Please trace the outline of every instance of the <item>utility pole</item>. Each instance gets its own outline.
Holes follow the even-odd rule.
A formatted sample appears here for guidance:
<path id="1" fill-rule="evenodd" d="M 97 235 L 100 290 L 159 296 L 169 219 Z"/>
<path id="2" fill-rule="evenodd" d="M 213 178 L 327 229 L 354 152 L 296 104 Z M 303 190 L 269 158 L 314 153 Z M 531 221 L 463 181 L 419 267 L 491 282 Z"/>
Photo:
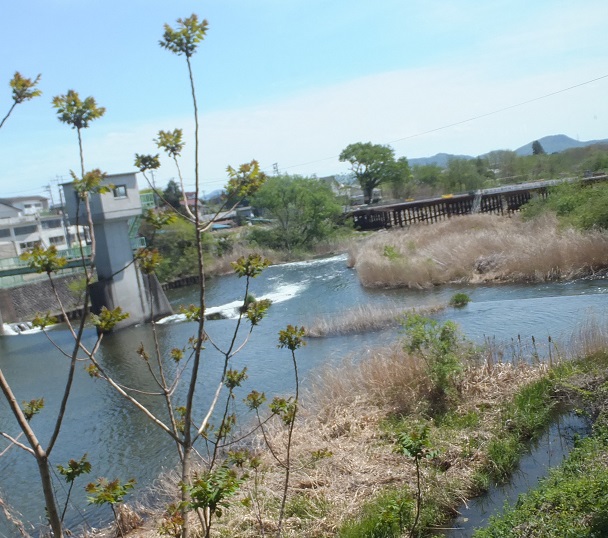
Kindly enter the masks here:
<path id="1" fill-rule="evenodd" d="M 68 216 L 66 211 L 63 196 L 63 188 L 59 185 L 59 181 L 65 179 L 60 176 L 56 176 L 55 182 L 57 183 L 58 190 L 60 199 L 60 203 L 62 219 L 67 245 L 68 248 L 71 248 L 72 244 L 71 233 L 70 235 L 69 229 Z"/>
<path id="2" fill-rule="evenodd" d="M 48 192 L 50 198 L 51 204 L 51 208 L 54 208 L 55 205 L 52 191 L 52 187 L 50 183 L 45 187 L 44 186 L 44 190 Z"/>
<path id="3" fill-rule="evenodd" d="M 152 179 L 152 186 L 155 193 L 156 193 L 156 186 L 155 179 L 154 170 L 150 170 L 150 172 Z"/>

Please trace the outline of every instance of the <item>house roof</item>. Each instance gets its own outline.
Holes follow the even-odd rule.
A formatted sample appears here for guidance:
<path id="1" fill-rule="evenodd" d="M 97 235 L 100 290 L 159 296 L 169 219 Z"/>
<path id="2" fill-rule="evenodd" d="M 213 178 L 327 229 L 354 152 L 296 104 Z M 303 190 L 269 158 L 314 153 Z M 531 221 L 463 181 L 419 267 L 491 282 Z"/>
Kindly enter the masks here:
<path id="1" fill-rule="evenodd" d="M 0 203 L 6 205 L 10 205 L 21 202 L 30 201 L 47 201 L 48 203 L 48 198 L 40 195 L 35 195 L 31 196 L 10 197 L 0 198 Z"/>
<path id="2" fill-rule="evenodd" d="M 5 201 L 3 200 L 5 199 L 0 199 L 0 205 L 7 207 L 16 211 L 21 212 L 22 210 L 18 208 L 15 207 L 9 203 Z"/>

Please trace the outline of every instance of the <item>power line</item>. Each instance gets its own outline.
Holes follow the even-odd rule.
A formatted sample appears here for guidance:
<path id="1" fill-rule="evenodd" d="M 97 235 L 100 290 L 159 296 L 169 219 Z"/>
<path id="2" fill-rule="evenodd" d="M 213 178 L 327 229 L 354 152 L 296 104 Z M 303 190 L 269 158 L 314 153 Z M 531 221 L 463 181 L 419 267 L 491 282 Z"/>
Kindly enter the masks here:
<path id="1" fill-rule="evenodd" d="M 601 80 L 608 78 L 608 73 L 595 78 L 533 98 L 471 117 L 455 122 L 409 135 L 386 142 L 386 144 L 391 144 L 423 136 L 440 131 L 471 122 L 523 106 L 563 93 L 570 91 Z M 330 156 L 292 165 L 282 166 L 282 170 L 288 170 L 332 160 L 339 159 L 339 154 Z M 11 192 L 4 195 L 16 195 L 44 190 L 45 186 L 41 187 Z M 212 184 L 226 182 L 225 178 L 210 178 L 205 181 Z M 269 172 L 275 168 L 267 166 L 264 170 Z"/>
<path id="2" fill-rule="evenodd" d="M 421 136 L 460 125 L 496 114 L 519 107 L 553 96 L 572 90 L 603 79 L 608 78 L 608 74 L 565 88 L 537 97 L 515 104 L 511 105 L 485 113 L 463 120 L 443 126 L 401 138 L 388 142 L 389 144 Z"/>
<path id="3" fill-rule="evenodd" d="M 608 78 L 608 74 L 565 88 L 540 96 L 534 98 L 478 115 L 462 120 L 435 128 L 413 134 L 387 142 L 389 144 L 408 140 L 450 128 L 480 119 L 507 111 L 519 107 L 544 99 L 590 84 L 604 79 Z M 282 167 L 285 169 L 289 169 L 318 163 L 333 159 L 340 158 L 334 155 L 316 160 L 289 166 Z"/>

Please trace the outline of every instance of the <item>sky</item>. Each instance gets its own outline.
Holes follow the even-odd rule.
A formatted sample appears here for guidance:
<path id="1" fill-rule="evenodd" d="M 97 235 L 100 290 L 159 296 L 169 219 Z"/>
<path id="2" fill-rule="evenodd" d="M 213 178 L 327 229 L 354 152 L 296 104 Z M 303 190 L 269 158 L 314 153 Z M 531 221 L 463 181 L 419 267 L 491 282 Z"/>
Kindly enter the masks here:
<path id="1" fill-rule="evenodd" d="M 196 14 L 210 23 L 207 35 L 192 60 L 201 124 L 201 191 L 209 193 L 227 182 L 226 168 L 256 159 L 265 171 L 321 177 L 349 172 L 348 164 L 339 162 L 339 154 L 349 143 L 362 142 L 391 145 L 397 157 L 427 157 L 440 152 L 475 156 L 497 149 L 514 149 L 547 135 L 564 134 L 582 141 L 608 138 L 608 44 L 605 27 L 608 20 L 607 0 L 492 0 L 205 0 L 29 0 L 25 2 L 2 0 L 0 7 L 0 119 L 12 105 L 9 82 L 16 71 L 29 78 L 40 74 L 41 97 L 17 106 L 0 131 L 0 197 L 39 195 L 57 194 L 56 184 L 70 180 L 70 170 L 80 170 L 76 132 L 58 121 L 51 99 L 73 88 L 84 98 L 92 95 L 107 112 L 83 132 L 85 167 L 113 174 L 135 171 L 134 154 L 160 153 L 154 142 L 159 130 L 184 129 L 186 144 L 180 163 L 186 190 L 194 188 L 194 135 L 193 108 L 185 59 L 158 46 L 166 23 L 175 27 L 177 19 Z M 175 165 L 161 154 L 162 167 L 154 175 L 159 188 L 178 176 Z"/>

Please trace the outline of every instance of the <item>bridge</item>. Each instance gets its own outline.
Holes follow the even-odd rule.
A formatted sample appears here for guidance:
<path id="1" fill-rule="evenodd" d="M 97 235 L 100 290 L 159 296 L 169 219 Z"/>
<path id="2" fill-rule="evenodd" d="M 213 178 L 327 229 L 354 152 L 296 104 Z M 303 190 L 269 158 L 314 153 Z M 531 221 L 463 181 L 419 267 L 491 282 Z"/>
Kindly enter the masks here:
<path id="1" fill-rule="evenodd" d="M 372 230 L 392 227 L 396 226 L 403 227 L 416 223 L 432 223 L 456 216 L 477 213 L 487 213 L 500 215 L 511 214 L 519 210 L 523 205 L 536 196 L 546 197 L 550 187 L 565 181 L 575 181 L 574 177 L 562 180 L 547 180 L 481 190 L 464 194 L 454 194 L 444 195 L 440 197 L 381 205 L 361 207 L 350 211 L 346 216 L 352 218 L 356 229 L 361 230 Z M 591 183 L 608 179 L 606 174 L 588 177 L 581 180 L 586 183 Z"/>

